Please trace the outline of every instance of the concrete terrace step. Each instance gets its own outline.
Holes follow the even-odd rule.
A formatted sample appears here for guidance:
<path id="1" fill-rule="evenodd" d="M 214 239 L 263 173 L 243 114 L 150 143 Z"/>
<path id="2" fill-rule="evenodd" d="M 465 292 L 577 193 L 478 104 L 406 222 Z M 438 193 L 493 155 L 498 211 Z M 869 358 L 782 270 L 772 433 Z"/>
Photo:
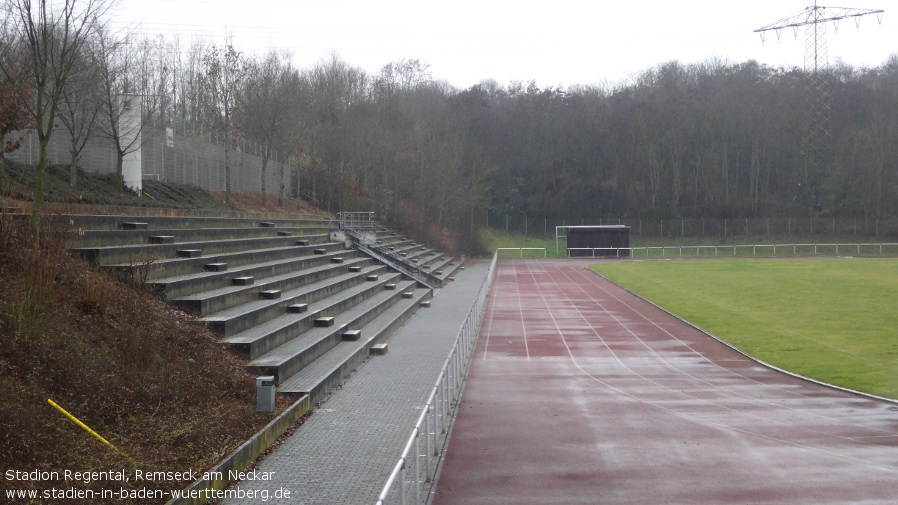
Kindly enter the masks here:
<path id="1" fill-rule="evenodd" d="M 278 392 L 294 394 L 303 393 L 310 395 L 310 401 L 314 404 L 322 399 L 347 376 L 369 357 L 369 350 L 372 345 L 386 341 L 417 310 L 421 301 L 432 298 L 432 291 L 428 289 L 415 289 L 412 298 L 399 300 L 368 323 L 360 328 L 362 337 L 359 341 L 342 341 L 297 373 L 282 381 L 277 389 Z"/>
<path id="2" fill-rule="evenodd" d="M 441 253 L 433 252 L 435 253 L 425 256 L 419 264 L 421 268 L 433 269 L 434 266 L 441 263 L 446 260 L 446 256 Z"/>
<path id="3" fill-rule="evenodd" d="M 199 249 L 186 249 L 186 251 L 199 251 L 198 255 L 181 254 L 185 249 L 177 249 L 177 257 L 160 259 L 144 265 L 124 264 L 108 265 L 104 267 L 112 271 L 121 278 L 134 278 L 137 274 L 150 281 L 189 275 L 201 271 L 204 264 L 211 262 L 225 262 L 232 268 L 258 263 L 289 259 L 312 254 L 312 250 L 321 246 L 321 244 L 304 246 L 288 245 L 290 246 L 211 254 Z M 337 255 L 339 251 L 331 253 Z"/>
<path id="4" fill-rule="evenodd" d="M 119 245 L 134 245 L 148 242 L 148 238 L 155 235 L 174 236 L 176 242 L 202 241 L 274 236 L 287 236 L 328 235 L 329 229 L 325 227 L 280 227 L 276 228 L 256 227 L 237 227 L 233 228 L 153 228 L 113 230 L 81 230 L 73 237 L 72 244 L 74 248 L 83 248 Z"/>
<path id="5" fill-rule="evenodd" d="M 270 320 L 284 313 L 290 305 L 301 303 L 311 304 L 321 300 L 326 300 L 325 304 L 307 312 L 328 310 L 335 312 L 352 305 L 372 292 L 376 291 L 381 282 L 375 283 L 367 282 L 364 277 L 370 272 L 388 272 L 383 264 L 364 268 L 362 273 L 351 273 L 334 276 L 321 281 L 289 290 L 283 290 L 279 300 L 259 300 L 250 302 L 217 312 L 202 318 L 206 325 L 223 336 L 229 337 Z"/>
<path id="6" fill-rule="evenodd" d="M 200 249 L 204 256 L 225 253 L 282 247 L 296 246 L 297 237 L 270 236 L 250 238 L 189 242 L 176 242 L 172 244 L 138 244 L 115 246 L 108 246 L 81 248 L 71 248 L 70 250 L 92 265 L 96 266 L 115 265 L 148 265 L 163 259 L 177 258 L 177 251 L 183 249 Z M 331 249 L 342 249 L 344 245 L 336 243 L 328 243 L 317 247 L 327 247 Z M 326 240 L 325 236 L 313 235 L 319 240 Z"/>
<path id="7" fill-rule="evenodd" d="M 328 327 L 315 327 L 305 332 L 300 336 L 251 361 L 247 366 L 254 373 L 262 375 L 274 375 L 278 383 L 295 374 L 344 341 L 341 335 L 348 329 L 362 329 L 363 339 L 365 334 L 364 326 L 375 319 L 396 303 L 408 301 L 401 297 L 401 291 L 388 291 L 382 290 L 346 310 L 341 311 L 336 318 L 336 324 Z M 402 281 L 403 289 L 413 289 L 414 285 L 413 281 Z"/>
<path id="8" fill-rule="evenodd" d="M 461 266 L 461 261 L 456 258 L 444 258 L 430 266 L 432 267 L 427 271 L 425 273 L 428 278 L 433 280 L 435 285 L 442 286 L 451 276 L 452 278 Z"/>
<path id="9" fill-rule="evenodd" d="M 248 213 L 241 217 L 219 217 L 156 215 L 138 216 L 79 214 L 69 216 L 70 226 L 75 230 L 118 230 L 125 229 L 124 223 L 137 223 L 145 225 L 150 229 L 195 228 L 261 227 L 261 222 L 274 223 L 276 227 L 308 227 L 333 228 L 334 224 L 332 220 L 309 216 L 285 216 L 256 215 Z"/>
<path id="10" fill-rule="evenodd" d="M 321 255 L 315 255 L 308 251 L 300 251 L 305 254 L 282 259 L 268 260 L 269 255 L 263 250 L 244 253 L 238 258 L 233 258 L 229 255 L 217 255 L 197 261 L 191 261 L 188 266 L 193 273 L 157 279 L 151 282 L 159 294 L 166 300 L 173 300 L 219 289 L 226 289 L 234 285 L 232 279 L 240 277 L 252 277 L 256 286 L 268 278 L 332 264 L 330 258 L 343 256 L 346 265 L 364 265 L 370 263 L 366 258 L 361 258 L 357 252 L 340 250 Z M 214 273 L 204 272 L 203 268 L 206 263 L 223 261 L 229 265 L 226 272 Z M 182 307 L 193 312 L 200 313 L 205 310 L 201 304 L 196 310 Z M 254 255 L 258 258 L 258 262 L 249 262 Z M 275 257 L 282 256 L 279 249 Z M 296 247 L 292 251 L 298 251 Z"/>
<path id="11" fill-rule="evenodd" d="M 259 292 L 269 290 L 280 290 L 284 292 L 306 287 L 321 286 L 329 292 L 341 289 L 351 284 L 353 278 L 359 274 L 349 273 L 346 264 L 331 264 L 326 259 L 316 266 L 297 270 L 288 268 L 286 273 L 258 278 L 252 275 L 253 267 L 247 267 L 236 272 L 232 271 L 228 272 L 227 281 L 219 283 L 217 288 L 173 299 L 169 302 L 186 311 L 206 316 L 236 308 L 244 304 L 251 303 L 257 300 Z M 233 284 L 229 279 L 243 276 L 250 276 L 254 277 L 253 283 L 248 285 Z M 351 261 L 364 265 L 371 263 L 367 258 L 360 257 Z M 224 276 L 218 275 L 217 279 L 224 280 Z"/>
<path id="12" fill-rule="evenodd" d="M 418 259 L 419 262 L 428 257 L 436 251 L 423 246 L 413 246 L 410 248 L 408 248 L 402 251 L 407 253 L 405 257 L 409 260 Z"/>
<path id="13" fill-rule="evenodd" d="M 282 313 L 267 321 L 223 339 L 233 350 L 252 359 L 256 359 L 300 335 L 304 332 L 314 328 L 316 319 L 325 315 L 337 314 L 339 309 L 346 304 L 345 299 L 348 295 L 359 298 L 366 296 L 376 296 L 382 289 L 377 285 L 360 285 L 355 288 L 357 293 L 344 292 L 339 295 L 308 304 L 305 312 L 290 312 Z"/>

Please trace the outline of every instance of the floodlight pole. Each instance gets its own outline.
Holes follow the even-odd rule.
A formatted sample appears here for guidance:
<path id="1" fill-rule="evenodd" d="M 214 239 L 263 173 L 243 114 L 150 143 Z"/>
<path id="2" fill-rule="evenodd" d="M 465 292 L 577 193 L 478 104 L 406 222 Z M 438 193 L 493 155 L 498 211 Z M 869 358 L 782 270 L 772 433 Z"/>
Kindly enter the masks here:
<path id="1" fill-rule="evenodd" d="M 805 49 L 804 70 L 806 78 L 804 98 L 805 108 L 804 112 L 805 118 L 800 150 L 803 161 L 802 181 L 805 185 L 804 191 L 809 193 L 812 205 L 816 204 L 817 186 L 820 181 L 820 172 L 827 157 L 828 144 L 832 129 L 831 124 L 831 97 L 828 78 L 828 59 L 826 41 L 826 22 L 832 21 L 836 30 L 840 20 L 852 18 L 858 28 L 861 17 L 875 14 L 881 25 L 883 9 L 860 9 L 836 7 L 829 8 L 818 4 L 818 0 L 809 0 L 809 4 L 804 10 L 755 30 L 764 42 L 767 32 L 774 31 L 778 41 L 784 29 L 791 28 L 796 39 L 800 27 L 805 27 Z"/>

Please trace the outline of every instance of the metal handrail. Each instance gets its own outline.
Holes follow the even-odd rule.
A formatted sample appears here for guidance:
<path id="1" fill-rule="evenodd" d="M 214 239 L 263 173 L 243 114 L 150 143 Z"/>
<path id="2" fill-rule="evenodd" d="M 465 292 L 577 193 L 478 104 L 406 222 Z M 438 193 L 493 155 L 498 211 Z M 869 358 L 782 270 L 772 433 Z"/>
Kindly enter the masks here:
<path id="1" fill-rule="evenodd" d="M 356 229 L 372 229 L 376 228 L 375 213 L 372 211 L 362 211 L 360 212 L 341 212 L 337 214 L 341 230 Z"/>
<path id="2" fill-rule="evenodd" d="M 456 336 L 455 341 L 434 385 L 409 439 L 377 499 L 376 505 L 385 505 L 389 496 L 398 482 L 399 505 L 406 505 L 406 484 L 412 484 L 416 505 L 426 501 L 426 495 L 422 498 L 422 485 L 433 482 L 437 467 L 431 460 L 440 458 L 444 447 L 438 442 L 448 436 L 449 421 L 458 407 L 461 390 L 480 329 L 487 299 L 499 253 L 494 253 L 487 275 L 474 302 Z M 425 436 L 424 468 L 421 467 L 421 435 Z M 408 466 L 413 468 L 413 479 L 409 480 L 407 473 Z"/>
<path id="3" fill-rule="evenodd" d="M 383 251 L 376 247 L 371 247 L 363 242 L 363 232 L 377 227 L 375 222 L 367 219 L 363 220 L 356 219 L 357 216 L 350 216 L 350 214 L 370 214 L 368 213 L 342 213 L 338 215 L 340 223 L 340 228 L 351 238 L 355 248 L 372 257 L 376 260 L 402 273 L 426 287 L 433 289 L 432 285 L 427 281 L 426 276 L 419 267 L 412 267 L 402 261 L 397 259 L 392 255 Z M 373 211 L 370 216 L 373 220 Z"/>
<path id="4" fill-rule="evenodd" d="M 309 200 L 315 204 L 316 208 L 320 208 L 320 201 L 312 195 L 302 191 L 299 191 L 298 194 L 301 199 L 304 196 Z"/>
<path id="5" fill-rule="evenodd" d="M 422 277 L 420 269 L 416 268 L 414 270 L 410 268 L 402 262 L 393 261 L 392 259 L 376 250 L 362 244 L 358 240 L 353 240 L 357 249 L 370 256 L 382 263 L 400 272 L 421 284 L 429 288 L 434 288 Z"/>
<path id="6" fill-rule="evenodd" d="M 520 251 L 520 256 L 523 260 L 523 255 L 524 251 L 542 251 L 543 253 L 544 259 L 547 258 L 547 249 L 538 247 L 506 247 L 502 248 L 497 248 L 496 250 L 497 252 L 502 251 Z"/>

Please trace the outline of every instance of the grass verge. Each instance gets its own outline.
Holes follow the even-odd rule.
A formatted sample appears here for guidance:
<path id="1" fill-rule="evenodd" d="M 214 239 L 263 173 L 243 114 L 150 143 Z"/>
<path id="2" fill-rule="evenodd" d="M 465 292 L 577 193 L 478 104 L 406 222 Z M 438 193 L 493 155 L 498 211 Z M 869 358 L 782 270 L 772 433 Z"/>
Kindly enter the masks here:
<path id="1" fill-rule="evenodd" d="M 619 263 L 594 265 L 592 269 L 762 360 L 796 373 L 829 383 L 889 398 L 898 398 L 898 340 L 894 337 L 898 322 L 898 259 L 848 258 L 821 259 L 732 259 L 713 261 L 663 261 Z"/>

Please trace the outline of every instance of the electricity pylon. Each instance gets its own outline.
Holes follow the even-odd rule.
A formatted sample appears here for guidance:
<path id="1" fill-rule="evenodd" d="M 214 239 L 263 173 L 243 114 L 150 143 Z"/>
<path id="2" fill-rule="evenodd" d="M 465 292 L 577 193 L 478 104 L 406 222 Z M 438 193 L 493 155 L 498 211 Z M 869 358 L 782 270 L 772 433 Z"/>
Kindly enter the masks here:
<path id="1" fill-rule="evenodd" d="M 805 47 L 804 70 L 805 75 L 804 104 L 804 116 L 805 120 L 801 146 L 801 153 L 804 164 L 802 178 L 805 185 L 804 191 L 810 196 L 812 205 L 816 205 L 817 187 L 820 172 L 827 157 L 828 143 L 831 132 L 831 100 L 826 39 L 826 22 L 833 21 L 836 31 L 840 20 L 853 18 L 857 27 L 862 16 L 876 14 L 880 24 L 884 11 L 879 9 L 862 9 L 835 7 L 826 7 L 818 4 L 817 0 L 810 0 L 808 6 L 802 11 L 755 30 L 765 42 L 766 32 L 774 31 L 778 40 L 784 29 L 791 28 L 797 39 L 799 27 L 805 27 Z"/>

